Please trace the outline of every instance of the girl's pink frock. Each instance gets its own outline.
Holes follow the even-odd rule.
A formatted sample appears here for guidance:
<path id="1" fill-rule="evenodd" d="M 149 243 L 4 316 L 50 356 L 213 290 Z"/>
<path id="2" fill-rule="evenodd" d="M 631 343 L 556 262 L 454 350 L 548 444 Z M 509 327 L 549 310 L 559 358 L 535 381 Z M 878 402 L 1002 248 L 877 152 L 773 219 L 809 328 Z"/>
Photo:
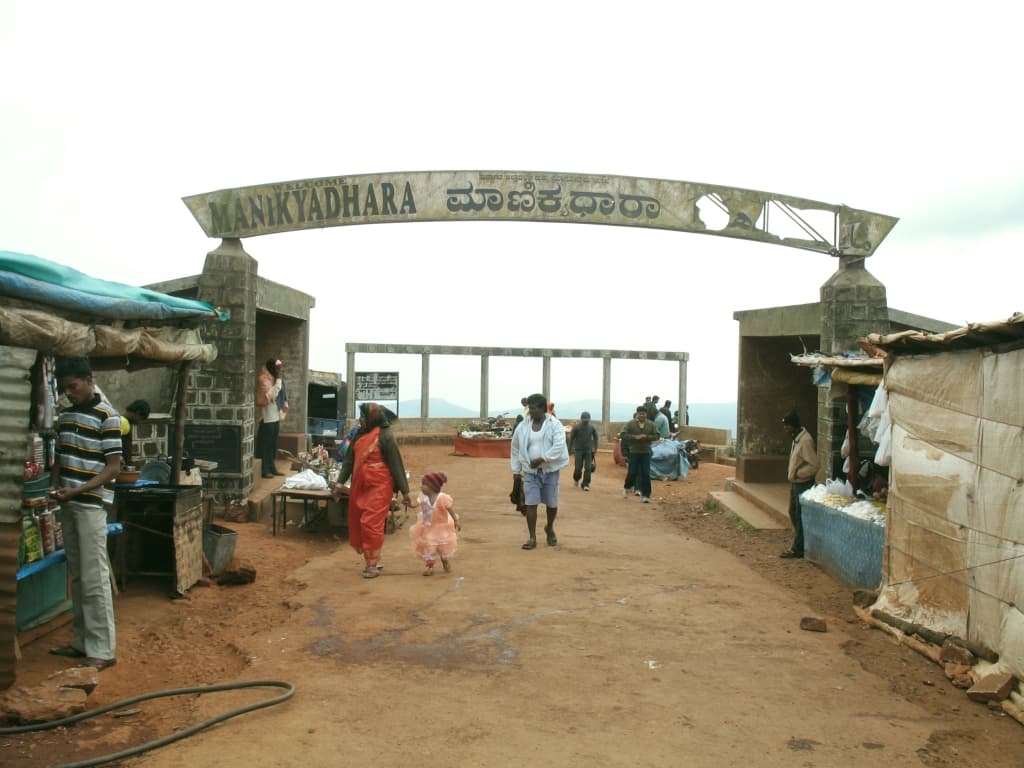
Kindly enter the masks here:
<path id="1" fill-rule="evenodd" d="M 457 535 L 454 520 L 448 513 L 453 503 L 453 498 L 442 492 L 437 495 L 435 503 L 431 506 L 429 498 L 424 494 L 420 494 L 418 501 L 419 509 L 416 522 L 409 529 L 415 553 L 425 561 L 435 561 L 439 556 L 446 559 L 450 558 L 457 552 Z"/>

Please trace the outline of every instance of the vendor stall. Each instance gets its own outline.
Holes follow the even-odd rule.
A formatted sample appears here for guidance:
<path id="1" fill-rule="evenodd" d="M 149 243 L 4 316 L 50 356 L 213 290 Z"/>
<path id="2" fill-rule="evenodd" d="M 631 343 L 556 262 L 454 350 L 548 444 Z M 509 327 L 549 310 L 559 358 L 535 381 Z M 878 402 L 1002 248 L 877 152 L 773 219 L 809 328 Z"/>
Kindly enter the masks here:
<path id="1" fill-rule="evenodd" d="M 454 443 L 454 453 L 474 457 L 499 458 L 510 458 L 511 452 L 511 440 L 515 425 L 503 417 L 499 416 L 495 418 L 477 420 L 461 426 L 456 435 Z"/>
<path id="2" fill-rule="evenodd" d="M 879 447 L 881 420 L 874 409 L 881 407 L 878 386 L 882 378 L 883 362 L 881 357 L 850 353 L 834 355 L 808 354 L 790 356 L 793 363 L 809 368 L 814 384 L 825 391 L 830 402 L 841 404 L 846 417 L 834 434 L 843 436 L 842 445 L 819 444 L 819 454 L 824 456 L 826 483 L 814 486 L 800 497 L 806 559 L 819 565 L 838 581 L 850 587 L 876 589 L 882 581 L 882 565 L 886 534 L 887 458 L 883 447 Z"/>
<path id="3" fill-rule="evenodd" d="M 94 279 L 75 270 L 28 255 L 0 250 L 0 370 L 7 372 L 0 385 L 9 414 L 26 414 L 21 429 L 11 422 L 0 433 L 0 584 L 18 585 L 16 590 L 0 588 L 0 690 L 14 682 L 16 632 L 67 607 L 66 579 L 60 576 L 64 561 L 54 534 L 60 511 L 35 501 L 34 489 L 23 487 L 29 479 L 47 486 L 54 457 L 50 449 L 57 412 L 57 394 L 53 362 L 58 355 L 88 357 L 95 372 L 133 370 L 155 366 L 177 366 L 177 440 L 172 478 L 180 476 L 185 399 L 190 365 L 215 360 L 217 348 L 203 343 L 198 327 L 207 321 L 227 319 L 225 315 L 209 305 L 127 285 Z M 38 537 L 43 540 L 42 558 L 28 553 L 28 548 Z M 22 601 L 43 602 L 45 611 L 23 611 Z M 200 563 L 202 539 L 196 536 Z M 44 546 L 52 541 L 53 551 L 47 554 Z"/>

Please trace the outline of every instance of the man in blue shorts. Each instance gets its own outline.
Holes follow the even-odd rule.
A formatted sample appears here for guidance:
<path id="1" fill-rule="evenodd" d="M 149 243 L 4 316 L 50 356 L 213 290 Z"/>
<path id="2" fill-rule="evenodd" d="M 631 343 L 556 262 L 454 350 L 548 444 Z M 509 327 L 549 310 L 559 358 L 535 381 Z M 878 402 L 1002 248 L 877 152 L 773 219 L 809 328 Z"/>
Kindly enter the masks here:
<path id="1" fill-rule="evenodd" d="M 528 550 L 536 549 L 537 506 L 542 503 L 546 506 L 547 524 L 544 529 L 549 547 L 557 544 L 554 525 L 559 503 L 559 471 L 570 463 L 563 424 L 549 412 L 547 400 L 543 394 L 532 394 L 527 399 L 529 418 L 523 421 L 513 433 L 511 448 L 511 468 L 514 475 L 522 475 L 525 498 L 525 513 L 528 529 L 529 538 L 521 547 Z"/>

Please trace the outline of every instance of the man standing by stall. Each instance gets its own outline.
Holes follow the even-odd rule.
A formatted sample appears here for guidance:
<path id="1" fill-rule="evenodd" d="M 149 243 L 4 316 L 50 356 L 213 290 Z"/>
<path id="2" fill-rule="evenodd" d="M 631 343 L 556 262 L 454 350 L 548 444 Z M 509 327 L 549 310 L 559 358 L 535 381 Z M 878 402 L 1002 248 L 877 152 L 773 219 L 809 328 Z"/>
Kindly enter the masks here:
<path id="1" fill-rule="evenodd" d="M 74 634 L 71 644 L 51 648 L 50 654 L 78 659 L 100 671 L 115 664 L 116 637 L 109 561 L 107 553 L 107 507 L 113 503 L 112 483 L 120 470 L 122 445 L 120 415 L 95 390 L 90 363 L 87 358 L 60 358 L 55 371 L 59 388 L 72 405 L 60 414 L 57 424 L 56 464 L 52 470 L 50 496 L 60 503 L 65 551 L 70 575 Z"/>
<path id="2" fill-rule="evenodd" d="M 792 438 L 788 469 L 788 479 L 791 485 L 789 512 L 794 532 L 794 538 L 791 547 L 779 555 L 783 558 L 802 558 L 804 554 L 804 539 L 801 510 L 799 500 L 801 494 L 813 486 L 819 463 L 813 438 L 801 425 L 797 411 L 790 411 L 782 418 L 783 428 Z"/>

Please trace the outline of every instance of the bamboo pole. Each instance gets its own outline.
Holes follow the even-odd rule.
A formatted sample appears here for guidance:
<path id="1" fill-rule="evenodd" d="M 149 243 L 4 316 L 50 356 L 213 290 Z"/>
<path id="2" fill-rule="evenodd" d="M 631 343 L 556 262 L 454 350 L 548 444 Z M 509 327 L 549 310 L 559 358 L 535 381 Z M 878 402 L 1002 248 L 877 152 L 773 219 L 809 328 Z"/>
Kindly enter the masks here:
<path id="1" fill-rule="evenodd" d="M 184 427 L 186 407 L 188 374 L 191 366 L 191 360 L 182 363 L 178 370 L 177 384 L 176 388 L 177 396 L 175 411 L 175 444 L 173 454 L 171 474 L 172 484 L 181 485 L 181 470 L 184 451 Z"/>

